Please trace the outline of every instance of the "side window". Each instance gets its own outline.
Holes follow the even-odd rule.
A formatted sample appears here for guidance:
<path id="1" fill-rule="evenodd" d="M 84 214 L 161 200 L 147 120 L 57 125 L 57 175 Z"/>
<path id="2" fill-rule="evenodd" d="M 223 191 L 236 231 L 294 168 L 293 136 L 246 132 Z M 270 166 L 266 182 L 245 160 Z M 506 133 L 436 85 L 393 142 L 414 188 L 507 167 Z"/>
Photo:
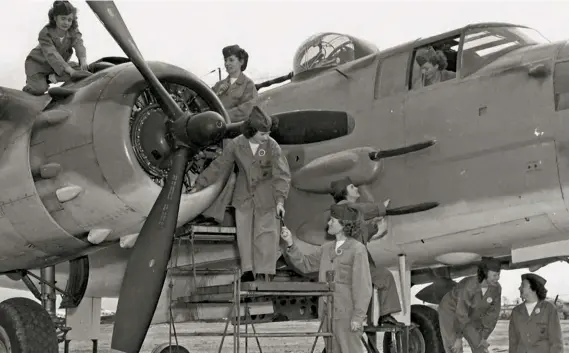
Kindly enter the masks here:
<path id="1" fill-rule="evenodd" d="M 384 97 L 392 95 L 406 90 L 406 75 L 409 59 L 409 52 L 401 52 L 382 59 L 378 68 L 379 72 L 376 81 L 375 98 Z"/>
<path id="2" fill-rule="evenodd" d="M 459 58 L 458 54 L 460 41 L 460 34 L 446 39 L 416 48 L 413 53 L 412 72 L 410 76 L 409 89 L 417 89 L 423 87 L 428 86 L 455 79 L 459 67 Z"/>

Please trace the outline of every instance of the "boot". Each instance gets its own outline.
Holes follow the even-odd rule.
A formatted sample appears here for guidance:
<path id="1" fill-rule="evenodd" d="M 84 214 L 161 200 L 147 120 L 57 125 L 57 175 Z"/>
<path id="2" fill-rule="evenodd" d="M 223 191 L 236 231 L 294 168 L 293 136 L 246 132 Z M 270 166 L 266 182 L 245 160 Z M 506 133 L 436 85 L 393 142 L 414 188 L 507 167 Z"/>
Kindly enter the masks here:
<path id="1" fill-rule="evenodd" d="M 251 282 L 255 281 L 255 276 L 254 276 L 252 271 L 247 271 L 243 273 L 240 280 L 242 281 L 240 282 Z"/>
<path id="2" fill-rule="evenodd" d="M 264 274 L 258 274 L 257 273 L 255 281 L 270 282 L 272 279 L 272 275 Z"/>
<path id="3" fill-rule="evenodd" d="M 378 326 L 399 326 L 403 325 L 403 324 L 397 321 L 391 314 L 387 314 L 380 317 L 378 321 Z"/>

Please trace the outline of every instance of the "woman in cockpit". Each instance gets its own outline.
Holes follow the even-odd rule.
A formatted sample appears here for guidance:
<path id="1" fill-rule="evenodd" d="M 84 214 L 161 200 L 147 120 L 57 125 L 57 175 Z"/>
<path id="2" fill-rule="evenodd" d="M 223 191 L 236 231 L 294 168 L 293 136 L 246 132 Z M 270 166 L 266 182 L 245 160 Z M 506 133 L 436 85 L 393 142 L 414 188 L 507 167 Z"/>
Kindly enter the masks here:
<path id="1" fill-rule="evenodd" d="M 448 65 L 447 59 L 444 53 L 439 50 L 435 51 L 434 47 L 431 46 L 418 49 L 415 56 L 415 59 L 421 70 L 421 74 L 416 82 L 414 86 L 419 87 L 429 86 L 430 85 L 448 80 L 454 79 L 457 75 L 455 73 L 446 69 Z"/>
<path id="2" fill-rule="evenodd" d="M 218 82 L 214 85 L 213 90 L 218 96 L 229 114 L 232 122 L 238 122 L 246 120 L 251 113 L 258 95 L 254 82 L 243 73 L 247 67 L 249 55 L 246 51 L 237 45 L 232 45 L 223 48 L 222 52 L 228 77 Z"/>

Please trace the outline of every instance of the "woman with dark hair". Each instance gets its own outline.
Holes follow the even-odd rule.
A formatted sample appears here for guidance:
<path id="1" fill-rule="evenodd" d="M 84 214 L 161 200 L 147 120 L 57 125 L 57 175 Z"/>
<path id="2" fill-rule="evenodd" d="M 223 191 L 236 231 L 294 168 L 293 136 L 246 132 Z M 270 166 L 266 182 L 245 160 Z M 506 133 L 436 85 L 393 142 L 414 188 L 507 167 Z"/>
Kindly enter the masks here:
<path id="1" fill-rule="evenodd" d="M 454 72 L 446 70 L 448 65 L 448 61 L 444 53 L 439 50 L 435 51 L 434 47 L 428 46 L 430 47 L 418 49 L 415 55 L 415 59 L 421 70 L 421 79 L 418 83 L 420 87 L 431 85 L 435 83 L 441 82 L 453 79 L 457 76 Z"/>
<path id="2" fill-rule="evenodd" d="M 351 178 L 347 177 L 331 183 L 331 193 L 337 205 L 346 204 L 358 210 L 362 217 L 362 229 L 358 238 L 361 243 L 365 245 L 377 234 L 384 231 L 379 228 L 377 220 L 382 220 L 385 215 L 385 207 L 383 203 L 365 202 L 360 199 L 360 191 L 358 187 L 354 185 Z M 395 281 L 392 274 L 389 269 L 383 266 L 376 266 L 368 251 L 368 258 L 370 265 L 371 276 L 374 287 L 378 289 L 379 311 L 379 316 L 378 325 L 397 325 L 398 321 L 391 315 L 401 311 L 401 306 Z"/>
<path id="3" fill-rule="evenodd" d="M 556 308 L 554 304 L 546 300 L 547 291 L 545 287 L 546 280 L 537 274 L 527 273 L 521 276 L 522 281 L 519 288 L 520 292 L 520 296 L 523 302 L 514 308 L 511 313 L 509 327 L 509 353 L 560 353 L 564 352 L 562 334 L 559 316 Z"/>
<path id="4" fill-rule="evenodd" d="M 279 249 L 279 231 L 280 225 L 278 217 L 283 218 L 285 213 L 284 203 L 289 193 L 291 176 L 288 163 L 278 143 L 269 136 L 274 120 L 259 107 L 255 105 L 249 118 L 242 126 L 243 133 L 231 141 L 223 150 L 222 154 L 213 161 L 199 176 L 195 182 L 194 191 L 199 191 L 212 183 L 237 164 L 238 170 L 232 197 L 232 205 L 235 209 L 235 217 L 237 232 L 237 240 L 243 274 L 240 281 L 264 280 L 269 282 L 276 272 L 276 266 Z M 228 194 L 222 193 L 216 201 L 223 205 Z"/>
<path id="5" fill-rule="evenodd" d="M 463 353 L 462 338 L 466 339 L 473 353 L 488 353 L 488 345 L 487 339 L 494 330 L 498 319 L 501 307 L 501 287 L 499 283 L 501 265 L 499 261 L 492 258 L 484 257 L 478 267 L 477 276 L 466 277 L 459 282 L 453 289 L 444 296 L 438 307 L 440 331 L 446 353 Z"/>
<path id="6" fill-rule="evenodd" d="M 362 345 L 360 341 L 363 334 L 363 325 L 372 295 L 372 285 L 366 246 L 355 239 L 361 230 L 360 214 L 358 210 L 344 204 L 331 206 L 327 232 L 331 235 L 335 236 L 336 240 L 325 243 L 315 252 L 310 254 L 305 254 L 294 243 L 291 232 L 284 226 L 281 231 L 281 236 L 287 245 L 286 256 L 297 269 L 304 273 L 319 272 L 319 281 L 326 282 L 326 273 L 334 270 L 335 276 L 333 333 L 332 347 L 327 347 L 325 351 L 339 353 L 356 353 L 363 352 Z M 319 313 L 320 318 L 324 315 L 322 298 L 320 298 Z"/>
<path id="7" fill-rule="evenodd" d="M 49 83 L 65 82 L 75 77 L 79 78 L 89 76 L 88 72 L 78 70 L 87 70 L 86 50 L 84 46 L 81 33 L 78 28 L 77 15 L 77 9 L 68 1 L 55 1 L 52 7 L 48 12 L 48 24 L 43 27 L 38 36 L 38 45 L 30 51 L 25 61 L 26 84 L 22 91 L 35 95 L 43 95 L 49 87 Z M 69 61 L 74 51 L 80 64 Z"/>
<path id="8" fill-rule="evenodd" d="M 247 69 L 249 55 L 246 51 L 237 45 L 233 45 L 222 48 L 222 52 L 228 77 L 216 83 L 212 89 L 217 94 L 230 116 L 232 122 L 239 122 L 248 118 L 251 113 L 258 94 L 254 82 L 243 73 Z"/>

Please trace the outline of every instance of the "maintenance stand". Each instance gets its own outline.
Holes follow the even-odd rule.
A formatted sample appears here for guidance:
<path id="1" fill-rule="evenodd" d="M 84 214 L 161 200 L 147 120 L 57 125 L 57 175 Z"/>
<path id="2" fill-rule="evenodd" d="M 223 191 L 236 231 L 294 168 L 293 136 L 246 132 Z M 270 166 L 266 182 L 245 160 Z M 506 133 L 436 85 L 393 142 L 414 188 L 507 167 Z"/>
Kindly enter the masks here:
<path id="1" fill-rule="evenodd" d="M 193 291 L 190 295 L 174 299 L 170 289 L 170 308 L 169 312 L 170 332 L 169 342 L 155 348 L 152 353 L 185 353 L 189 351 L 178 344 L 178 337 L 186 336 L 206 336 L 221 337 L 218 353 L 221 353 L 226 336 L 233 336 L 233 353 L 241 353 L 241 338 L 245 338 L 244 353 L 248 353 L 248 338 L 255 338 L 259 352 L 263 353 L 259 337 L 315 337 L 310 353 L 314 352 L 318 338 L 322 336 L 328 347 L 332 350 L 334 273 L 330 271 L 327 275 L 327 282 L 275 281 L 268 282 L 260 281 L 240 283 L 241 273 L 240 268 L 230 269 L 207 269 L 194 267 L 194 244 L 199 243 L 235 243 L 237 230 L 233 227 L 192 225 L 176 236 L 177 250 L 186 244 L 191 255 L 191 264 L 178 266 L 178 252 L 172 255 L 170 269 L 181 275 L 186 275 L 194 279 L 199 275 L 233 275 L 233 282 L 229 284 L 199 287 L 195 286 Z M 277 332 L 265 333 L 257 331 L 254 323 L 259 323 L 258 317 L 264 316 L 261 312 L 256 312 L 256 305 L 261 301 L 269 301 L 276 304 L 281 297 L 324 298 L 325 314 L 320 320 L 320 326 L 318 332 Z M 226 305 L 228 313 L 225 317 L 224 330 L 219 332 L 177 332 L 172 307 L 182 302 L 187 305 L 213 304 Z M 365 336 L 362 336 L 362 342 L 368 353 L 379 353 L 375 343 L 377 331 L 391 335 L 390 353 L 399 353 L 408 352 L 408 327 L 402 326 L 379 327 L 373 325 L 372 320 L 368 320 L 368 325 L 364 327 Z M 170 276 L 170 287 L 173 287 L 172 276 Z M 234 329 L 228 330 L 230 322 Z M 247 328 L 251 324 L 252 334 Z M 329 351 L 325 353 L 341 353 Z M 372 304 L 369 311 L 373 310 Z"/>

